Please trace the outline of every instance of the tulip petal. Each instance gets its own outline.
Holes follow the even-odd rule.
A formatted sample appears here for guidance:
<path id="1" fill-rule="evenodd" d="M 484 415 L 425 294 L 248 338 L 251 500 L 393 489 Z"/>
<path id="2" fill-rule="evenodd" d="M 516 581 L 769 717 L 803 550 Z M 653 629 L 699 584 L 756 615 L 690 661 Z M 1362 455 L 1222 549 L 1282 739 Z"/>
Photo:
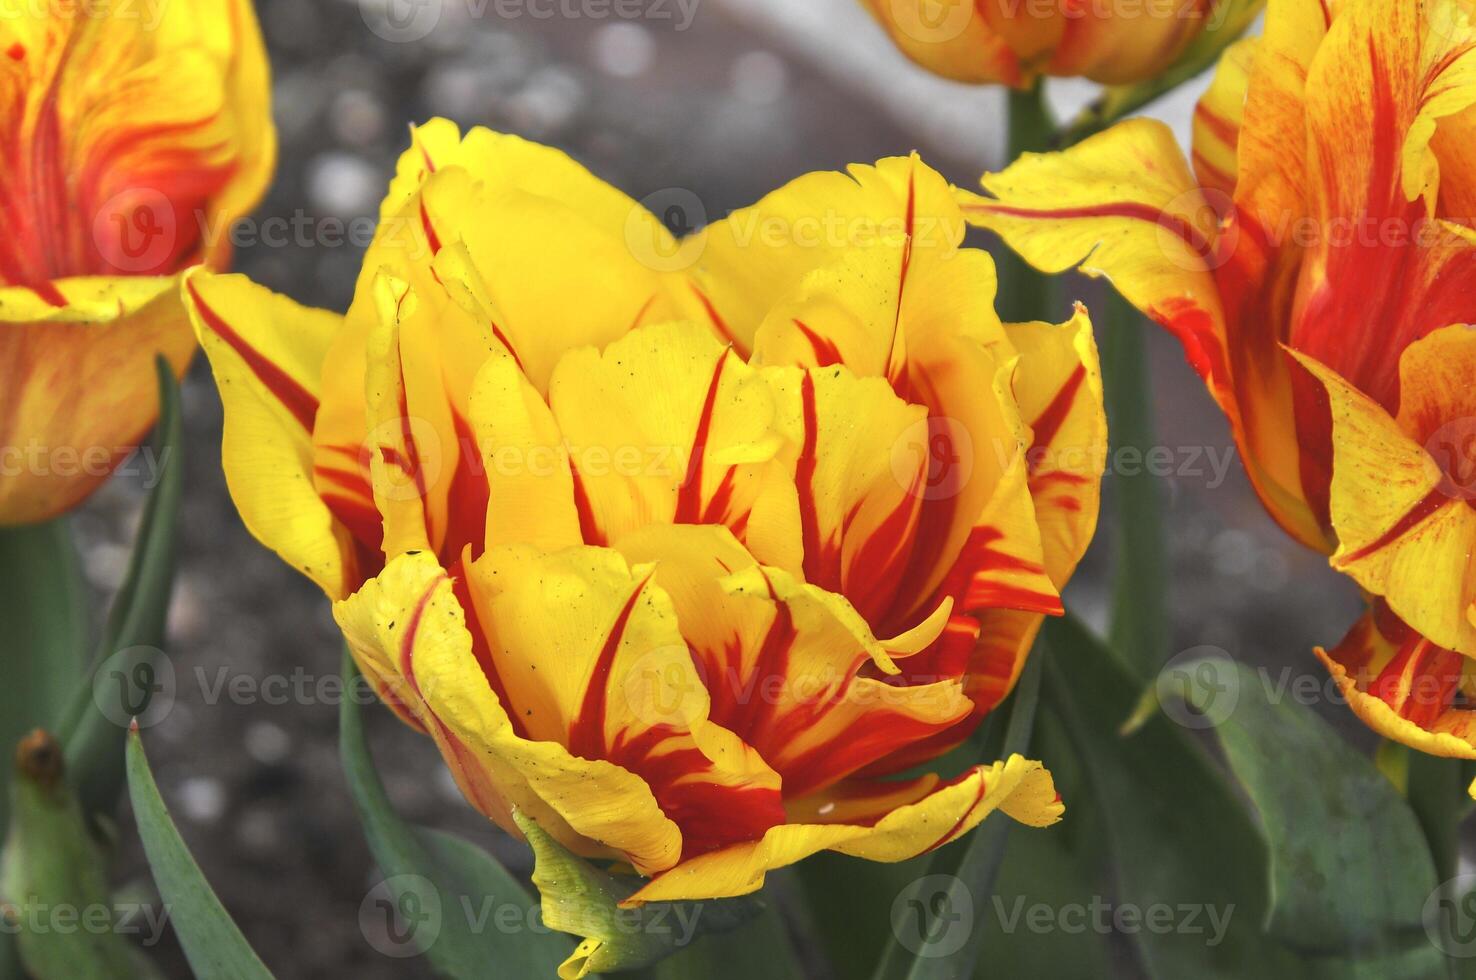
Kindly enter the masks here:
<path id="1" fill-rule="evenodd" d="M 1100 365 L 1091 322 L 1084 307 L 1078 306 L 1072 319 L 1055 327 L 1044 323 L 1011 325 L 1007 331 L 1020 357 L 1011 388 L 1032 435 L 1027 454 L 1030 492 L 1040 530 L 1046 573 L 1058 589 L 1064 588 L 1095 533 L 1100 504 L 1101 479 L 1106 463 L 1107 430 Z"/>
<path id="2" fill-rule="evenodd" d="M 1458 693 L 1469 688 L 1470 659 L 1437 646 L 1398 620 L 1382 603 L 1378 603 L 1358 621 L 1334 650 L 1315 649 L 1354 713 L 1375 732 L 1418 750 L 1441 757 L 1476 759 L 1476 711 L 1453 706 Z"/>
<path id="3" fill-rule="evenodd" d="M 516 734 L 504 704 L 494 692 L 473 650 L 473 639 L 450 578 L 431 554 L 423 552 L 392 559 L 381 574 L 351 597 L 335 604 L 334 614 L 361 669 L 403 701 L 436 740 L 471 802 L 511 833 L 517 833 L 509 808 L 523 809 L 566 846 L 588 856 L 626 854 L 639 867 L 652 871 L 673 865 L 681 852 L 681 831 L 662 812 L 645 780 L 609 761 L 580 759 L 555 741 L 531 741 Z"/>
<path id="4" fill-rule="evenodd" d="M 1476 321 L 1476 301 L 1467 285 L 1476 275 L 1476 238 L 1462 238 L 1461 230 L 1428 224 L 1439 189 L 1439 163 L 1429 144 L 1439 119 L 1476 103 L 1476 35 L 1463 18 L 1445 30 L 1431 29 L 1425 7 L 1389 0 L 1350 0 L 1338 13 L 1309 70 L 1306 107 L 1313 209 L 1323 232 L 1302 269 L 1297 319 L 1289 333 L 1292 347 L 1319 360 L 1391 411 L 1397 406 L 1398 361 L 1387 352 L 1400 350 L 1429 331 L 1454 323 Z"/>
<path id="5" fill-rule="evenodd" d="M 1083 4 L 1079 7 L 1065 8 L 1057 17 L 1065 23 L 1063 33 L 1044 70 L 1050 75 L 1064 77 L 1082 76 L 1105 85 L 1120 85 L 1155 75 L 1172 65 L 1212 19 L 1216 5 L 1207 3 L 1185 4 L 1147 4 L 1132 14 L 1114 5 Z"/>
<path id="6" fill-rule="evenodd" d="M 1236 155 L 1238 174 L 1234 201 L 1252 225 L 1264 229 L 1283 228 L 1288 220 L 1308 214 L 1306 85 L 1308 72 L 1333 16 L 1331 6 L 1289 0 L 1268 2 L 1262 36 L 1248 43 L 1255 44 L 1255 62 L 1247 85 Z"/>
<path id="7" fill-rule="evenodd" d="M 524 543 L 548 552 L 583 543 L 568 452 L 551 410 L 509 354 L 489 358 L 480 371 L 472 389 L 470 412 L 476 439 L 484 449 L 483 463 L 489 488 L 486 547 Z"/>
<path id="8" fill-rule="evenodd" d="M 693 240 L 702 253 L 693 275 L 693 287 L 702 299 L 713 330 L 746 357 L 754 350 L 756 334 L 772 310 L 816 270 L 840 268 L 856 253 L 892 252 L 891 266 L 878 295 L 889 295 L 892 312 L 904 292 L 912 261 L 925 252 L 949 255 L 962 242 L 965 226 L 946 180 L 914 156 L 880 160 L 875 166 L 853 165 L 845 172 L 819 172 L 800 177 L 754 204 L 708 226 Z"/>
<path id="9" fill-rule="evenodd" d="M 1333 525 L 1340 543 L 1330 562 L 1372 593 L 1382 596 L 1396 614 L 1438 646 L 1476 655 L 1476 630 L 1468 616 L 1476 591 L 1471 542 L 1476 540 L 1476 514 L 1431 455 L 1376 403 L 1327 367 L 1300 353 L 1297 358 L 1325 386 L 1332 418 L 1333 470 L 1330 498 Z M 1439 361 L 1446 358 L 1452 371 L 1476 364 L 1476 342 L 1467 328 L 1452 327 L 1413 345 L 1405 353 L 1405 373 L 1412 392 L 1442 372 Z"/>
<path id="10" fill-rule="evenodd" d="M 651 523 L 723 524 L 743 541 L 755 511 L 793 514 L 793 489 L 777 460 L 781 439 L 775 424 L 774 396 L 761 376 L 703 329 L 688 322 L 646 326 L 609 345 L 602 353 L 590 347 L 572 352 L 560 362 L 549 387 L 549 403 L 570 450 L 584 539 L 591 543 L 616 543 L 625 534 Z M 778 564 L 796 563 L 798 540 L 775 536 L 748 542 L 760 559 Z M 798 526 L 792 515 L 784 524 Z"/>
<path id="11" fill-rule="evenodd" d="M 1064 812 L 1050 775 L 1039 763 L 1014 755 L 1007 760 L 972 769 L 962 777 L 938 787 L 914 803 L 893 807 L 896 792 L 882 784 L 875 808 L 847 807 L 848 813 L 859 811 L 853 823 L 796 823 L 773 827 L 759 841 L 743 843 L 684 862 L 658 876 L 622 904 L 628 905 L 705 897 L 728 897 L 748 894 L 762 887 L 766 873 L 827 849 L 875 861 L 900 862 L 960 838 L 996 809 L 1029 826 L 1044 827 L 1056 822 Z"/>
<path id="12" fill-rule="evenodd" d="M 1028 155 L 1000 174 L 986 175 L 983 182 L 993 199 L 960 193 L 968 220 L 997 232 L 1038 269 L 1054 274 L 1076 266 L 1091 276 L 1106 276 L 1128 301 L 1174 333 L 1229 420 L 1253 483 L 1270 512 L 1290 533 L 1312 546 L 1322 546 L 1326 534 L 1302 491 L 1302 457 L 1293 429 L 1277 421 L 1290 416 L 1292 395 L 1288 369 L 1275 342 L 1276 319 L 1262 307 L 1269 299 L 1257 285 L 1269 259 L 1255 227 L 1242 227 L 1238 211 L 1220 232 L 1218 212 L 1194 181 L 1168 128 L 1152 120 L 1130 120 L 1058 154 Z"/>
<path id="13" fill-rule="evenodd" d="M 933 684 L 895 685 L 875 675 L 897 674 L 888 645 L 875 639 L 866 623 L 845 599 L 801 582 L 779 569 L 759 567 L 727 530 L 710 526 L 651 526 L 623 537 L 619 548 L 633 561 L 653 563 L 655 582 L 671 595 L 680 625 L 711 699 L 710 718 L 754 747 L 781 776 L 786 799 L 829 785 L 883 756 L 954 725 L 971 710 L 957 677 Z M 942 618 L 919 643 L 925 647 L 943 626 Z"/>
<path id="14" fill-rule="evenodd" d="M 66 279 L 56 284 L 64 305 L 52 305 L 27 288 L 0 287 L 0 466 L 0 525 L 37 522 L 71 509 L 92 493 L 144 438 L 158 411 L 155 357 L 163 354 L 177 375 L 183 375 L 195 346 L 175 278 Z"/>
<path id="15" fill-rule="evenodd" d="M 7 162 L 0 180 L 0 210 L 7 215 L 6 240 L 0 244 L 0 281 L 46 289 L 52 280 L 85 275 L 165 275 L 207 255 L 221 263 L 229 251 L 226 228 L 262 195 L 274 156 L 265 61 L 250 2 L 170 3 L 148 13 L 119 4 L 77 5 L 49 4 L 29 15 L 8 16 L 0 26 L 0 142 Z"/>
<path id="16" fill-rule="evenodd" d="M 246 526 L 256 538 L 318 584 L 332 599 L 343 598 L 356 587 L 362 569 L 350 534 L 314 489 L 311 433 L 318 404 L 318 381 L 329 344 L 343 321 L 339 315 L 303 307 L 237 276 L 216 276 L 200 271 L 188 275 L 184 287 L 187 305 L 201 345 L 211 364 L 225 409 L 222 462 L 230 492 Z"/>
<path id="17" fill-rule="evenodd" d="M 1260 42 L 1253 38 L 1237 42 L 1226 49 L 1219 61 L 1211 85 L 1196 106 L 1193 118 L 1192 145 L 1192 161 L 1199 184 L 1229 198 L 1234 195 L 1238 174 L 1238 148 L 1252 68 Z"/>
<path id="18" fill-rule="evenodd" d="M 645 567 L 631 568 L 616 551 L 584 547 L 543 555 L 526 548 L 499 547 L 469 566 L 471 594 L 487 642 L 489 663 L 519 731 L 532 739 L 562 744 L 583 759 L 605 759 L 646 779 L 663 811 L 680 826 L 683 856 L 759 835 L 781 818 L 779 779 L 759 755 L 734 734 L 709 721 L 709 700 L 680 631 L 671 600 Z"/>
<path id="19" fill-rule="evenodd" d="M 1033 72 L 1028 74 L 997 22 L 1006 16 L 989 16 L 990 5 L 938 4 L 929 0 L 863 0 L 864 5 L 886 30 L 900 50 L 915 62 L 944 77 L 963 83 L 1023 85 L 1035 76 Z M 1042 28 L 1060 30 L 1056 19 L 1046 18 Z"/>

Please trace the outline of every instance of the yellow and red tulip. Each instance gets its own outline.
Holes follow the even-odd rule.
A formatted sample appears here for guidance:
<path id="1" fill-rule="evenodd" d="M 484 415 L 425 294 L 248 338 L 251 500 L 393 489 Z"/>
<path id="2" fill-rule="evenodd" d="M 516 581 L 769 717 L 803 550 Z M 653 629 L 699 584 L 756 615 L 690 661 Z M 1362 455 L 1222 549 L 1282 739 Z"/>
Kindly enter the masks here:
<path id="1" fill-rule="evenodd" d="M 1105 433 L 1096 353 L 1084 311 L 1065 324 L 1002 325 L 993 310 L 994 272 L 986 253 L 958 248 L 965 228 L 951 188 L 914 156 L 805 177 L 679 245 L 648 211 L 554 149 L 437 119 L 417 129 L 399 165 L 347 316 L 305 309 L 235 276 L 190 275 L 187 288 L 225 406 L 224 465 L 231 492 L 252 533 L 325 589 L 356 660 L 390 705 L 434 738 L 470 802 L 510 832 L 516 810 L 579 854 L 624 861 L 650 879 L 631 901 L 738 896 L 760 887 L 767 872 L 825 848 L 890 862 L 951 842 L 997 808 L 1030 825 L 1052 824 L 1063 811 L 1047 770 L 1018 756 L 943 778 L 885 779 L 960 742 L 1011 687 L 1043 615 L 1051 613 L 1095 526 Z M 653 253 L 698 262 L 676 270 Z"/>
<path id="2" fill-rule="evenodd" d="M 250 0 L 172 0 L 163 4 L 81 4 L 52 0 L 0 18 L 0 267 L 0 471 L 0 524 L 28 523 L 49 518 L 76 505 L 96 488 L 145 433 L 157 413 L 154 357 L 161 353 L 182 374 L 195 346 L 179 290 L 182 269 L 202 262 L 221 268 L 229 259 L 229 225 L 252 207 L 264 191 L 276 157 L 266 60 Z"/>
<path id="3" fill-rule="evenodd" d="M 1062 154 L 1029 157 L 983 181 L 988 197 L 968 195 L 962 206 L 972 221 L 995 230 L 1032 263 L 1054 273 L 1074 266 L 1109 279 L 1135 305 L 1175 333 L 1229 419 L 1252 480 L 1268 510 L 1296 539 L 1330 554 L 1332 566 L 1352 576 L 1370 597 L 1370 610 L 1337 648 L 1320 653 L 1361 718 L 1387 736 L 1437 755 L 1476 758 L 1476 714 L 1466 708 L 1476 654 L 1476 511 L 1472 507 L 1476 415 L 1470 380 L 1476 373 L 1476 172 L 1466 148 L 1476 127 L 1476 35 L 1462 0 L 1413 4 L 1391 0 L 1271 0 L 1264 36 L 1230 48 L 1196 114 L 1192 171 L 1164 126 L 1146 120 L 1127 122 Z"/>
<path id="4" fill-rule="evenodd" d="M 1229 15 L 1239 27 L 1255 16 L 1240 0 L 1147 0 L 1132 3 L 1109 0 L 861 0 L 908 58 L 938 75 L 966 83 L 999 83 L 1023 89 L 1042 76 L 1082 77 L 1108 85 L 1120 85 L 1152 79 L 1171 68 L 1204 31 L 1218 26 Z"/>

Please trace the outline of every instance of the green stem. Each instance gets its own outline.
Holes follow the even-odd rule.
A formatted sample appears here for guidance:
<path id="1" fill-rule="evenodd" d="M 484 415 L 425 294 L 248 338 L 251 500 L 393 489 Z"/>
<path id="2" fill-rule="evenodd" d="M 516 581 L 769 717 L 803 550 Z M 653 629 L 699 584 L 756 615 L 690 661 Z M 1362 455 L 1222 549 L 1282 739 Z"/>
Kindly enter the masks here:
<path id="1" fill-rule="evenodd" d="M 1460 761 L 1429 756 L 1421 752 L 1409 752 L 1407 796 L 1428 842 L 1438 877 L 1443 881 L 1455 876 L 1458 857 L 1458 832 L 1467 797 Z"/>
<path id="2" fill-rule="evenodd" d="M 997 305 L 1001 318 L 1007 322 L 1027 322 L 1051 317 L 1053 301 L 1053 280 L 1036 271 L 1009 249 L 1002 249 L 997 264 L 1000 287 Z M 1043 85 L 1039 81 L 1028 90 L 1010 90 L 1008 97 L 1008 162 L 1014 162 L 1022 153 L 1044 152 L 1050 149 L 1055 139 L 1056 131 L 1055 123 L 1045 102 Z"/>
<path id="3" fill-rule="evenodd" d="M 6 774 L 18 740 L 35 726 L 55 729 L 84 672 L 88 629 L 86 590 L 66 517 L 39 524 L 0 528 L 0 662 L 5 665 L 5 682 L 0 684 L 0 765 Z M 8 778 L 0 778 L 0 839 L 4 835 Z"/>
<path id="4" fill-rule="evenodd" d="M 1153 678 L 1168 655 L 1169 637 L 1166 594 L 1168 581 L 1162 493 L 1144 460 L 1156 442 L 1151 385 L 1146 359 L 1145 323 L 1141 314 L 1114 292 L 1108 293 L 1099 318 L 1106 407 L 1112 448 L 1109 475 L 1115 500 L 1113 524 L 1117 551 L 1112 619 L 1109 634 L 1110 646 L 1143 681 Z"/>

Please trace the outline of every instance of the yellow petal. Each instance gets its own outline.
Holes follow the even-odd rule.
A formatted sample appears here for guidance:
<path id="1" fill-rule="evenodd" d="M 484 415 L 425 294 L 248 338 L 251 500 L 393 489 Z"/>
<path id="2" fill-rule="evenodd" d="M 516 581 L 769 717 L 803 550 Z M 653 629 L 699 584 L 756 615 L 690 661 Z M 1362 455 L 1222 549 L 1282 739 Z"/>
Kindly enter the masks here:
<path id="1" fill-rule="evenodd" d="M 1476 593 L 1476 570 L 1472 566 L 1472 542 L 1476 540 L 1476 513 L 1450 484 L 1437 461 L 1377 404 L 1320 363 L 1298 353 L 1297 358 L 1325 386 L 1332 415 L 1333 473 L 1330 497 L 1332 520 L 1340 542 L 1331 564 L 1386 601 L 1400 618 L 1439 646 L 1476 655 L 1476 631 L 1467 614 Z M 1476 344 L 1467 328 L 1452 327 L 1410 347 L 1404 358 L 1412 393 L 1436 371 L 1440 359 L 1467 368 L 1476 361 Z"/>
<path id="2" fill-rule="evenodd" d="M 760 525 L 753 513 L 772 495 L 794 496 L 776 459 L 782 441 L 775 424 L 774 396 L 762 378 L 729 349 L 695 324 L 677 323 L 642 327 L 600 351 L 588 348 L 572 352 L 560 362 L 549 388 L 549 402 L 570 451 L 586 542 L 615 543 L 625 534 L 651 523 L 702 523 L 727 525 L 743 540 L 748 524 Z M 758 554 L 764 560 L 792 561 L 793 541 L 778 555 Z"/>
<path id="3" fill-rule="evenodd" d="M 569 453 L 550 409 L 509 354 L 489 358 L 479 372 L 471 395 L 470 414 L 476 438 L 483 451 L 483 465 L 489 489 L 486 547 L 523 543 L 548 552 L 583 543 L 569 462 Z"/>
<path id="4" fill-rule="evenodd" d="M 606 759 L 645 778 L 666 814 L 681 828 L 682 854 L 690 855 L 758 835 L 781 818 L 778 777 L 751 747 L 709 720 L 709 698 L 682 637 L 670 596 L 652 580 L 649 567 L 632 567 L 615 551 L 584 546 L 544 555 L 522 547 L 498 547 L 470 565 L 470 585 L 479 623 L 487 638 L 488 657 L 518 731 L 531 739 L 560 743 L 582 759 Z"/>
<path id="5" fill-rule="evenodd" d="M 1038 763 L 1014 755 L 1005 761 L 978 767 L 917 801 L 893 809 L 872 824 L 793 823 L 773 828 L 760 841 L 741 844 L 679 864 L 638 891 L 624 904 L 743 895 L 761 888 L 768 871 L 784 867 L 825 849 L 882 862 L 899 862 L 960 838 L 996 809 L 1029 826 L 1047 826 L 1059 820 L 1063 810 L 1049 773 Z"/>
<path id="6" fill-rule="evenodd" d="M 1030 491 L 1042 545 L 1045 570 L 1057 589 L 1064 588 L 1095 533 L 1100 506 L 1101 479 L 1107 456 L 1107 432 L 1100 364 L 1087 310 L 1078 305 L 1075 317 L 1058 327 L 1042 323 L 1011 325 L 1007 331 L 1019 355 L 1011 389 L 1032 435 L 1026 455 Z"/>
<path id="7" fill-rule="evenodd" d="M 1476 712 L 1452 706 L 1458 691 L 1469 690 L 1470 660 L 1433 644 L 1376 604 L 1332 651 L 1315 649 L 1350 707 L 1363 722 L 1383 736 L 1429 754 L 1449 758 L 1476 759 Z"/>
<path id="8" fill-rule="evenodd" d="M 1192 145 L 1195 174 L 1201 186 L 1212 189 L 1228 199 L 1234 195 L 1238 173 L 1238 146 L 1253 63 L 1260 43 L 1258 39 L 1252 38 L 1237 42 L 1226 49 L 1219 61 L 1210 87 L 1197 103 L 1193 119 Z"/>
<path id="9" fill-rule="evenodd" d="M 962 195 L 969 221 L 992 229 L 1036 267 L 1053 274 L 1076 266 L 1089 275 L 1107 277 L 1130 303 L 1175 333 L 1231 424 L 1253 483 L 1273 516 L 1294 535 L 1315 548 L 1325 545 L 1325 533 L 1302 489 L 1302 459 L 1291 418 L 1292 396 L 1289 371 L 1277 345 L 1283 312 L 1260 288 L 1270 261 L 1260 238 L 1232 222 L 1221 235 L 1218 213 L 1194 181 L 1168 128 L 1152 120 L 1129 120 L 1062 153 L 1026 156 L 1002 173 L 984 176 L 984 185 L 993 198 Z M 1281 212 L 1283 222 L 1301 212 Z"/>
<path id="10" fill-rule="evenodd" d="M 318 404 L 319 380 L 328 348 L 342 321 L 336 314 L 302 307 L 239 276 L 215 276 L 196 271 L 185 280 L 185 294 L 200 343 L 210 361 L 225 410 L 222 463 L 231 495 L 246 525 L 256 538 L 322 587 L 331 598 L 341 598 L 356 588 L 361 573 L 350 534 L 314 489 L 311 433 Z"/>
<path id="11" fill-rule="evenodd" d="M 531 814 L 543 828 L 579 854 L 623 857 L 649 873 L 675 864 L 681 849 L 681 831 L 661 810 L 645 781 L 610 761 L 580 759 L 555 741 L 531 741 L 518 735 L 475 653 L 465 614 L 448 577 L 433 556 L 423 552 L 394 558 L 380 576 L 334 607 L 335 616 L 361 669 L 400 698 L 436 739 L 471 802 L 511 832 L 517 833 L 509 814 L 513 805 Z"/>
<path id="12" fill-rule="evenodd" d="M 155 356 L 163 354 L 177 375 L 182 375 L 194 351 L 194 342 L 176 278 L 135 277 L 114 279 L 68 279 L 57 284 L 65 304 L 55 307 L 27 288 L 0 287 L 0 486 L 0 525 L 42 521 L 72 508 L 93 492 L 145 437 L 158 412 Z"/>
<path id="13" fill-rule="evenodd" d="M 875 166 L 853 165 L 845 172 L 815 172 L 797 179 L 750 206 L 708 226 L 694 240 L 702 255 L 693 272 L 693 284 L 704 301 L 713 330 L 745 356 L 754 349 L 756 333 L 774 307 L 815 271 L 838 266 L 859 250 L 891 253 L 893 309 L 908 267 L 904 255 L 920 258 L 923 252 L 948 254 L 956 250 L 966 230 L 946 180 L 915 157 L 882 159 Z"/>

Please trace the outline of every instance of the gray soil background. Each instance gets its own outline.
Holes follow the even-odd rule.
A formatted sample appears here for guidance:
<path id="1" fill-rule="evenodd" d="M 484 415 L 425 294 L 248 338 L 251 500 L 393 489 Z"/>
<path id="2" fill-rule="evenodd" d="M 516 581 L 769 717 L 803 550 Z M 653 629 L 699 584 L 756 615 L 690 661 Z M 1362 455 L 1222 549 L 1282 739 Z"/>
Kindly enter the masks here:
<path id="1" fill-rule="evenodd" d="M 533 14 L 578 5 L 445 0 L 438 26 L 421 40 L 396 42 L 377 35 L 373 0 L 257 0 L 272 60 L 281 156 L 275 186 L 240 239 L 236 269 L 302 302 L 343 310 L 348 304 L 372 217 L 411 123 L 438 114 L 560 146 L 637 199 L 673 187 L 696 194 L 708 218 L 718 218 L 799 174 L 916 150 L 958 185 L 973 186 L 980 172 L 1000 164 L 1001 94 L 939 82 L 901 60 L 852 0 L 667 0 L 643 19 Z M 336 757 L 337 705 L 313 690 L 338 671 L 341 643 L 323 596 L 247 535 L 230 503 L 219 466 L 221 408 L 202 357 L 185 384 L 186 481 L 178 591 L 170 618 L 169 651 L 178 686 L 173 708 L 144 735 L 159 784 L 203 869 L 255 948 L 282 980 L 431 976 L 423 961 L 388 958 L 369 945 L 359 927 L 360 905 L 377 878 Z M 1171 543 L 1174 650 L 1213 644 L 1244 660 L 1322 677 L 1309 647 L 1336 641 L 1358 612 L 1357 596 L 1319 557 L 1295 547 L 1264 515 L 1236 462 L 1220 482 L 1206 461 L 1233 449 L 1226 426 L 1172 339 L 1156 330 L 1149 339 L 1160 439 L 1182 466 L 1162 483 Z M 387 789 L 406 819 L 463 833 L 520 866 L 526 849 L 490 827 L 463 802 L 431 745 L 375 706 L 365 712 Z M 125 476 L 111 482 L 76 519 L 89 578 L 101 596 L 117 587 L 143 499 L 142 480 Z M 1094 625 L 1104 621 L 1113 534 L 1109 516 L 1067 599 Z M 138 844 L 125 844 L 124 878 L 149 888 Z M 190 976 L 173 940 L 165 939 L 158 958 L 168 976 Z M 1065 84 L 1052 92 L 1062 106 L 1081 103 L 1088 91 Z M 1091 300 L 1099 294 L 1084 280 L 1071 277 L 1065 293 Z M 1182 124 L 1191 95 L 1161 110 Z M 1345 727 L 1343 708 L 1323 709 Z"/>

